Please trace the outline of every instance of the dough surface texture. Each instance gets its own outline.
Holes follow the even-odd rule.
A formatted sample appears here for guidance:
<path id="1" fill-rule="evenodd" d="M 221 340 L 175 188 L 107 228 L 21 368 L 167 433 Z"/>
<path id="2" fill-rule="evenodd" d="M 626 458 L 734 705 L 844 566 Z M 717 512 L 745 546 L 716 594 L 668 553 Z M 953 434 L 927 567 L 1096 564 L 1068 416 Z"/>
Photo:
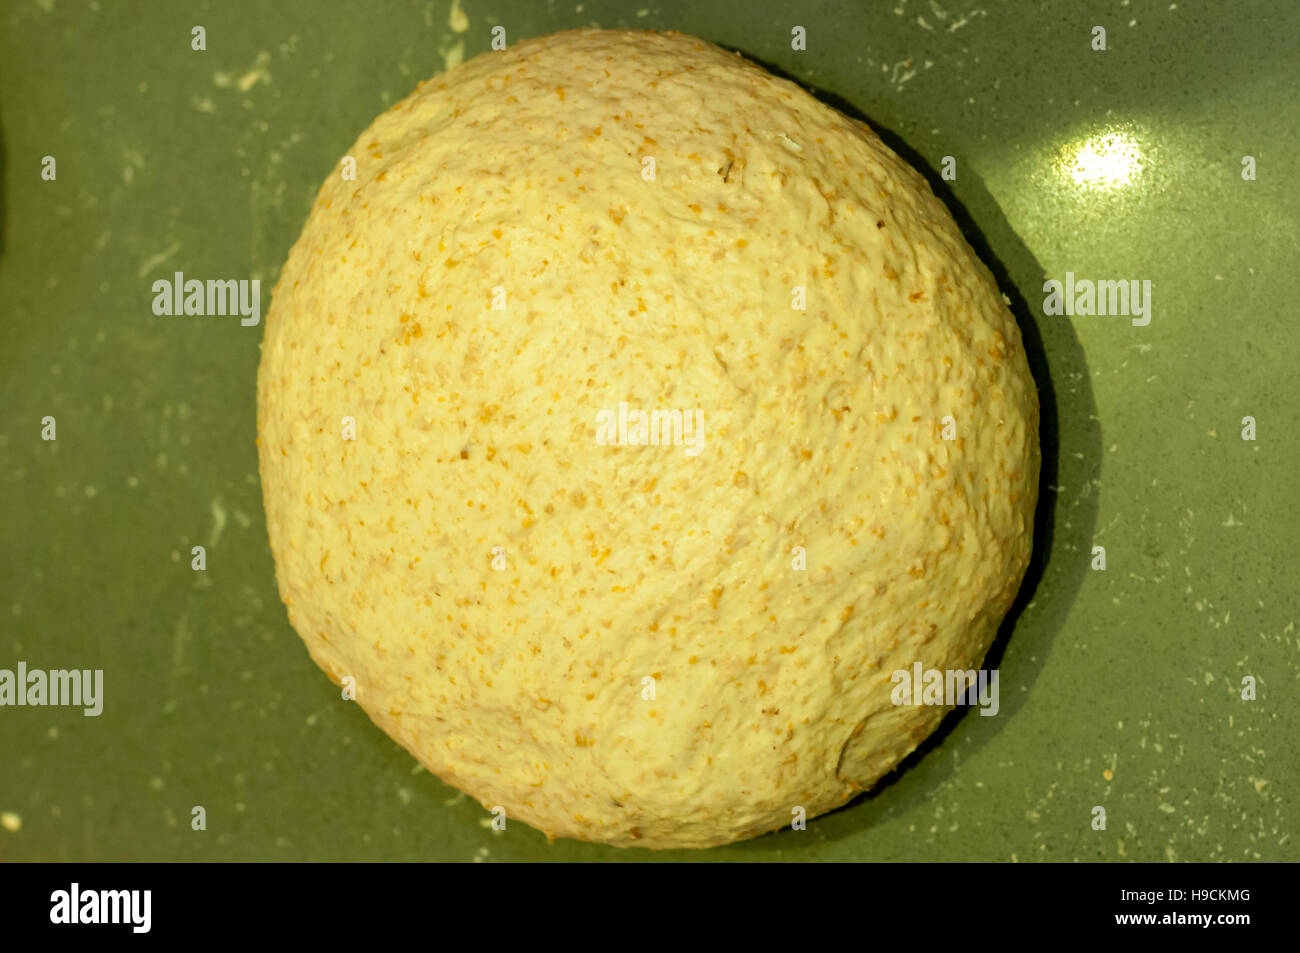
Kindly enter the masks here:
<path id="1" fill-rule="evenodd" d="M 655 848 L 715 846 L 789 825 L 798 806 L 812 819 L 871 787 L 929 735 L 949 708 L 892 704 L 895 670 L 978 668 L 1019 586 L 1030 556 L 1039 471 L 1038 400 L 1018 328 L 995 283 L 923 179 L 865 127 L 727 50 L 679 33 L 579 30 L 525 41 L 462 63 L 379 116 L 350 149 L 356 179 L 331 171 L 273 290 L 258 376 L 259 462 L 279 592 L 314 661 L 337 683 L 355 678 L 356 699 L 377 725 L 445 781 L 549 835 Z M 598 441 L 601 412 L 617 414 L 624 409 L 699 412 L 700 446 Z"/>

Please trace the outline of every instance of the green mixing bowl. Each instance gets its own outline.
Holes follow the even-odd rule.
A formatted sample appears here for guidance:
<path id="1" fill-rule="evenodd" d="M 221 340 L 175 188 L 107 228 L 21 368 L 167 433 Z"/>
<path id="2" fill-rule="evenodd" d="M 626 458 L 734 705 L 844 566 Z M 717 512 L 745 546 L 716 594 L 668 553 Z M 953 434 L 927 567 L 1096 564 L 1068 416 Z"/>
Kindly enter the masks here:
<path id="1" fill-rule="evenodd" d="M 1300 206 L 1295 3 L 898 1 L 627 4 L 611 2 L 236 2 L 177 4 L 12 0 L 0 26 L 0 482 L 0 666 L 103 670 L 102 714 L 71 707 L 0 706 L 0 859 L 899 860 L 1296 860 L 1297 708 L 1297 394 Z M 998 717 L 954 716 L 880 788 L 799 831 L 788 830 L 714 851 L 657 853 L 555 841 L 519 823 L 495 832 L 481 806 L 422 771 L 313 665 L 277 597 L 257 474 L 254 383 L 262 328 L 228 318 L 155 315 L 153 281 L 175 274 L 261 280 L 265 300 L 322 180 L 374 116 L 451 63 L 488 50 L 494 25 L 511 40 L 582 26 L 679 29 L 742 52 L 871 124 L 931 181 L 1014 304 L 1042 395 L 1045 462 L 1035 564 L 989 661 L 1001 670 Z M 1149 280 L 1148 317 L 1051 313 L 1046 281 Z M 206 547 L 206 570 L 191 568 L 193 546 Z M 807 50 L 792 49 L 793 28 L 806 29 Z"/>

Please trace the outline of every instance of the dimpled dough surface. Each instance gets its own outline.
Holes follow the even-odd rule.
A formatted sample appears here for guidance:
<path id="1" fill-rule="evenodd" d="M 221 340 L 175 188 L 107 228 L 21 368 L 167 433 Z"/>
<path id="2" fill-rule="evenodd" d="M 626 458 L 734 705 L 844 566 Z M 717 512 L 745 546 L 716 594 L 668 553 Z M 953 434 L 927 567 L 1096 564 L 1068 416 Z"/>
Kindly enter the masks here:
<path id="1" fill-rule="evenodd" d="M 647 847 L 713 846 L 790 825 L 796 806 L 813 816 L 839 806 L 888 772 L 938 725 L 947 708 L 892 705 L 894 670 L 978 667 L 1016 593 L 1030 554 L 1039 465 L 1037 397 L 1016 324 L 997 288 L 927 184 L 863 126 L 732 53 L 680 33 L 582 30 L 531 40 L 469 60 L 382 114 L 351 148 L 357 176 L 329 175 L 275 287 L 257 380 L 260 466 L 280 595 L 314 660 L 336 682 L 355 678 L 357 704 L 430 770 L 484 804 L 552 835 Z M 618 406 L 702 411 L 704 447 L 600 445 L 595 420 Z"/>

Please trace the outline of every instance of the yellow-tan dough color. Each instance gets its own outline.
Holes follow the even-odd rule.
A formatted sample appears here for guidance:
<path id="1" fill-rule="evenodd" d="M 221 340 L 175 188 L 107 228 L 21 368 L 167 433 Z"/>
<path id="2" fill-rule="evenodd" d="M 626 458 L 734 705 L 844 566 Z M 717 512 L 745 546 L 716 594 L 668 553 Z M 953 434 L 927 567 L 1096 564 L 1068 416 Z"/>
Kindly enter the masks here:
<path id="1" fill-rule="evenodd" d="M 978 667 L 1017 591 L 1030 555 L 1039 466 L 1038 401 L 1016 324 L 992 278 L 923 180 L 865 127 L 734 54 L 684 34 L 579 29 L 478 56 L 430 82 L 380 116 L 352 147 L 355 180 L 336 170 L 324 184 L 275 288 L 257 377 L 260 468 L 280 594 L 313 658 L 335 682 L 354 677 L 358 702 L 376 723 L 444 781 L 550 835 L 657 848 L 714 846 L 786 826 L 799 806 L 812 818 L 875 784 L 935 728 L 947 709 L 891 704 L 895 669 Z M 597 441 L 597 414 L 629 408 L 700 410 L 705 438 L 698 456 L 679 446 L 610 446 Z"/>

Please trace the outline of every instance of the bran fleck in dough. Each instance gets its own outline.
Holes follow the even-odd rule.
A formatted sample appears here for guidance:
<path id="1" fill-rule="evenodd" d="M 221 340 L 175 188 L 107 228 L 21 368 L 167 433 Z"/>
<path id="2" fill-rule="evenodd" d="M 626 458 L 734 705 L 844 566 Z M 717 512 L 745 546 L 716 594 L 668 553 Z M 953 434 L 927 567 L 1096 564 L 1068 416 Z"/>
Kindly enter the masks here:
<path id="1" fill-rule="evenodd" d="M 1017 326 L 994 282 L 922 179 L 865 127 L 734 54 L 682 33 L 581 30 L 534 39 L 466 61 L 382 114 L 352 147 L 356 180 L 329 175 L 274 290 L 257 381 L 260 468 L 280 594 L 313 658 L 334 681 L 355 677 L 358 702 L 377 724 L 443 780 L 549 835 L 655 848 L 715 846 L 789 825 L 796 806 L 815 817 L 874 785 L 936 727 L 947 708 L 892 705 L 894 670 L 978 668 L 1019 586 L 1030 554 L 1039 469 L 1038 402 Z M 629 408 L 701 411 L 702 446 L 609 446 L 596 440 L 598 413 Z"/>

